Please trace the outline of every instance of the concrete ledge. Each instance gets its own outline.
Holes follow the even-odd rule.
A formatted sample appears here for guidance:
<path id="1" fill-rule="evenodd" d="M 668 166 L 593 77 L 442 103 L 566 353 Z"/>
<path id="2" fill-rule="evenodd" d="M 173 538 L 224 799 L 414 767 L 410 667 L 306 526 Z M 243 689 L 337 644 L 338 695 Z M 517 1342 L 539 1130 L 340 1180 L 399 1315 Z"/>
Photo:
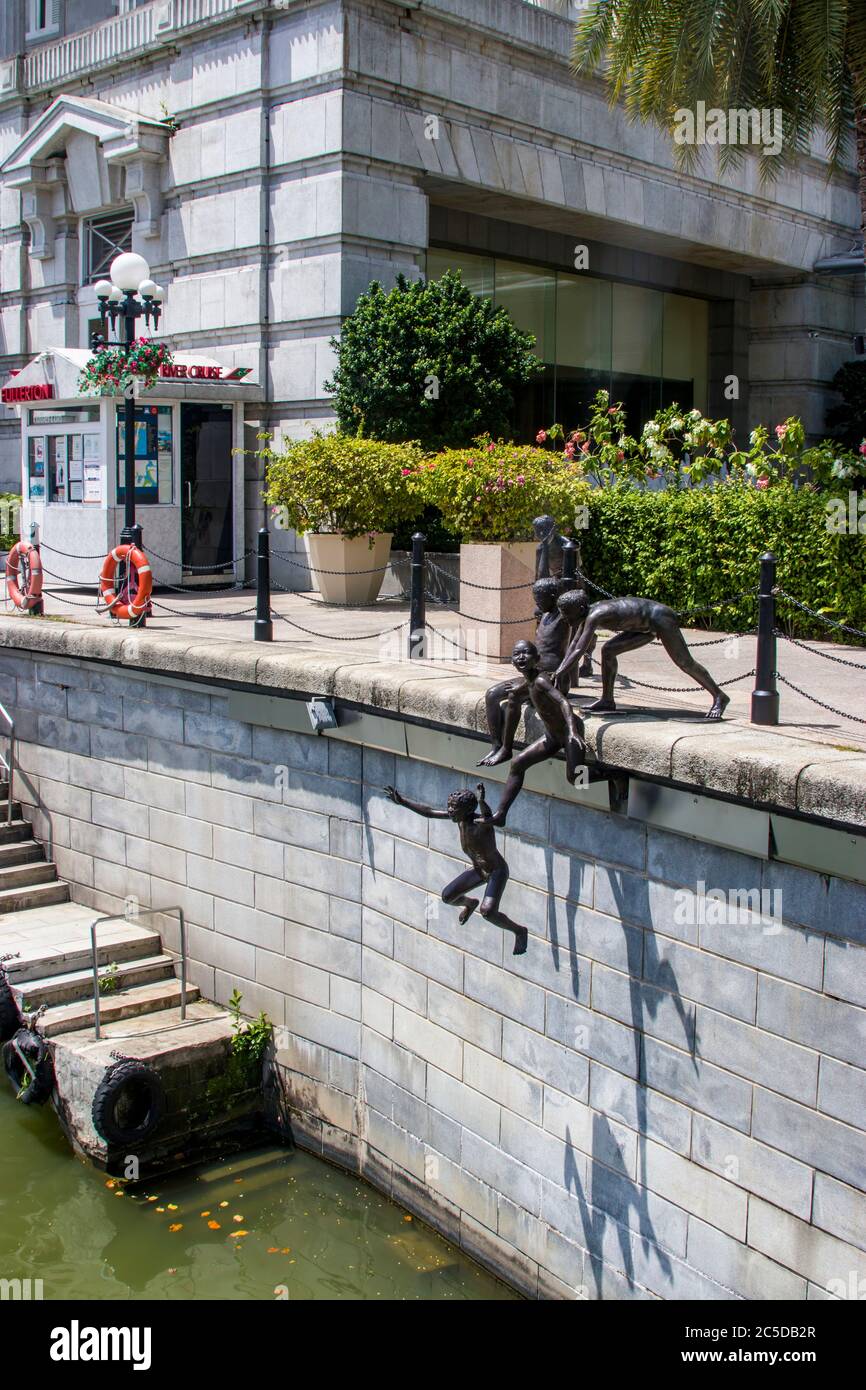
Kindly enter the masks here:
<path id="1" fill-rule="evenodd" d="M 243 641 L 203 644 L 200 637 L 172 637 L 154 629 L 132 634 L 128 629 L 96 628 L 5 616 L 0 619 L 0 647 L 108 663 L 143 673 L 168 674 L 190 680 L 287 696 L 328 695 L 361 708 L 473 735 L 486 734 L 483 695 L 488 682 L 484 676 L 444 671 L 434 663 L 376 662 L 362 655 L 343 655 L 311 646 L 301 653 Z M 837 825 L 866 829 L 866 754 L 730 721 L 710 725 L 701 717 L 664 718 L 645 714 L 626 713 L 587 721 L 587 742 L 602 768 L 658 779 L 776 811 L 795 812 Z"/>

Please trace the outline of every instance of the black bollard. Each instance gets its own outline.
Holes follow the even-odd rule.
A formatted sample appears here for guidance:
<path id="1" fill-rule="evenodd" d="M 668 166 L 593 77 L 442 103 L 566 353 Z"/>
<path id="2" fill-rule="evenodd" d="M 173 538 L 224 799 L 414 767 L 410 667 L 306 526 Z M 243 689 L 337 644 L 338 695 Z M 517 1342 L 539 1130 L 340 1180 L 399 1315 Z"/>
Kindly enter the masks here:
<path id="1" fill-rule="evenodd" d="M 425 656 L 426 646 L 426 600 L 425 547 L 426 535 L 417 531 L 412 538 L 412 552 L 410 576 L 410 629 L 408 639 L 408 659 L 421 659 Z"/>
<path id="2" fill-rule="evenodd" d="M 775 601 L 776 557 L 768 552 L 761 557 L 758 608 L 758 630 L 756 668 L 756 681 L 751 700 L 751 723 L 774 727 L 779 721 L 779 695 L 776 683 L 776 638 Z"/>
<path id="3" fill-rule="evenodd" d="M 569 538 L 565 540 L 562 550 L 562 579 L 574 581 L 576 578 L 576 566 L 578 550 L 578 546 L 574 540 Z"/>
<path id="4" fill-rule="evenodd" d="M 266 526 L 258 531 L 257 550 L 257 593 L 256 616 L 254 624 L 254 641 L 273 641 L 273 623 L 271 617 L 271 602 L 269 561 L 270 557 L 269 542 L 269 533 Z"/>

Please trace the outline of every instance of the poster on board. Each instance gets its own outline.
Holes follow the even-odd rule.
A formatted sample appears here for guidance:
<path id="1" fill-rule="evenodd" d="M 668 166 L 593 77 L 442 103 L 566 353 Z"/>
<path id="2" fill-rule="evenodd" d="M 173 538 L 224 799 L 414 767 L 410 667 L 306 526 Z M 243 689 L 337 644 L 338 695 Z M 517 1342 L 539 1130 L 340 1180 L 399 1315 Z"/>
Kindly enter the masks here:
<path id="1" fill-rule="evenodd" d="M 102 499 L 102 471 L 100 462 L 84 461 L 83 500 L 86 503 L 100 503 Z"/>

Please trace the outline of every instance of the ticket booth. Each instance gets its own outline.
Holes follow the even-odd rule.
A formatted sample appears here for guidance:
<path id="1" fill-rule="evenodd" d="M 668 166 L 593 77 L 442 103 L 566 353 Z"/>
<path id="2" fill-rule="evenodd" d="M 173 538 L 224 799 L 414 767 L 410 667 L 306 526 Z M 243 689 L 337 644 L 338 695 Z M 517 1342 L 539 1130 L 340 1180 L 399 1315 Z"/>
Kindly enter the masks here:
<path id="1" fill-rule="evenodd" d="M 156 583 L 199 587 L 231 580 L 230 561 L 239 561 L 245 549 L 244 512 L 243 420 L 245 403 L 262 400 L 262 388 L 245 380 L 245 370 L 228 368 L 195 352 L 177 352 L 152 389 L 135 397 L 136 514 Z M 61 348 L 44 351 L 8 381 L 2 391 L 3 402 L 18 408 L 21 421 L 22 512 L 21 537 L 28 540 L 36 523 L 46 570 L 76 584 L 95 585 L 100 557 L 117 544 L 124 522 L 124 398 L 79 392 L 79 373 L 91 355 L 87 350 Z M 62 583 L 48 574 L 46 588 Z"/>

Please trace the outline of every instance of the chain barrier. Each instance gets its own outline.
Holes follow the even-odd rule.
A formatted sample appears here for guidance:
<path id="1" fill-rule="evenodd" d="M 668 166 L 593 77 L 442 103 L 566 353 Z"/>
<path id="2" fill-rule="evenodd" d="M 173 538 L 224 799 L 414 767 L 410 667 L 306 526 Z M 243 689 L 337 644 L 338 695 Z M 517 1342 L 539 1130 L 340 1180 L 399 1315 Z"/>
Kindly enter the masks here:
<path id="1" fill-rule="evenodd" d="M 341 635 L 333 634 L 324 634 L 304 627 L 274 609 L 271 609 L 271 618 L 275 617 L 308 635 L 331 641 L 348 641 L 367 640 L 375 638 L 380 638 L 398 631 L 405 627 L 409 621 L 408 617 L 392 627 L 374 633 Z"/>
<path id="2" fill-rule="evenodd" d="M 694 693 L 698 687 L 695 683 L 687 687 L 665 687 L 640 681 L 630 676 L 620 677 L 619 675 L 616 679 L 625 680 L 630 684 L 643 688 L 663 693 Z M 717 683 L 721 687 L 730 685 L 756 675 L 756 671 L 754 667 L 749 671 Z"/>
<path id="3" fill-rule="evenodd" d="M 346 576 L 346 570 L 331 570 L 322 568 L 318 566 L 313 567 L 306 563 L 295 559 L 287 552 L 280 551 L 270 548 L 270 557 L 278 557 L 290 564 L 307 572 L 338 576 Z M 363 570 L 351 570 L 352 575 L 384 574 L 395 563 L 402 563 L 389 559 L 385 565 Z"/>
<path id="4" fill-rule="evenodd" d="M 809 607 L 777 586 L 773 591 L 775 596 L 785 600 L 826 626 L 866 639 L 866 631 L 836 621 Z"/>
<path id="5" fill-rule="evenodd" d="M 217 570 L 231 568 L 235 568 L 257 552 L 251 549 L 244 551 L 242 555 L 236 559 L 231 561 L 221 562 L 215 565 L 195 566 L 186 565 L 176 559 L 164 556 L 148 547 L 144 548 L 149 557 L 160 559 L 166 563 L 176 565 L 180 564 L 181 569 L 187 573 L 213 573 Z M 105 560 L 107 552 L 103 551 L 93 555 L 83 555 L 71 552 L 58 550 L 44 541 L 40 541 L 38 548 L 68 558 L 88 561 L 95 560 Z M 74 584 L 81 583 L 77 579 L 67 581 Z M 43 565 L 46 573 L 50 573 Z M 53 576 L 59 578 L 63 576 Z"/>
<path id="6" fill-rule="evenodd" d="M 776 636 L 822 659 L 846 666 L 866 673 L 866 663 L 852 661 L 818 650 L 778 629 L 776 629 Z"/>
<path id="7" fill-rule="evenodd" d="M 860 724 L 866 725 L 866 719 L 838 709 L 803 690 L 779 672 L 775 671 L 775 678 L 813 704 L 843 719 L 851 720 Z"/>

